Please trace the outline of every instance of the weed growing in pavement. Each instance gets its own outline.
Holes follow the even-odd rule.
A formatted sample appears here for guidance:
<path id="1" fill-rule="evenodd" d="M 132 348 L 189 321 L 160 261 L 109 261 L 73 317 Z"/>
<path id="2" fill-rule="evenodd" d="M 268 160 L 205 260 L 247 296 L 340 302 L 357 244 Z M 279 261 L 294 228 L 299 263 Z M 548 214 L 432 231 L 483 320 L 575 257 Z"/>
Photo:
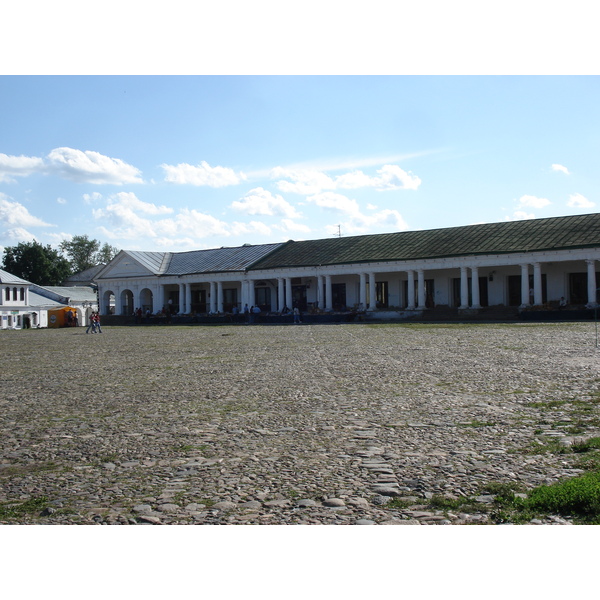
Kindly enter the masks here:
<path id="1" fill-rule="evenodd" d="M 600 524 L 600 471 L 593 471 L 547 486 L 539 486 L 530 492 L 525 502 L 526 508 L 535 511 L 574 517 L 579 523 Z"/>
<path id="2" fill-rule="evenodd" d="M 0 519 L 21 518 L 30 515 L 38 515 L 40 511 L 47 507 L 48 501 L 47 497 L 41 496 L 42 497 L 32 498 L 19 504 L 11 503 L 5 503 L 0 506 Z"/>

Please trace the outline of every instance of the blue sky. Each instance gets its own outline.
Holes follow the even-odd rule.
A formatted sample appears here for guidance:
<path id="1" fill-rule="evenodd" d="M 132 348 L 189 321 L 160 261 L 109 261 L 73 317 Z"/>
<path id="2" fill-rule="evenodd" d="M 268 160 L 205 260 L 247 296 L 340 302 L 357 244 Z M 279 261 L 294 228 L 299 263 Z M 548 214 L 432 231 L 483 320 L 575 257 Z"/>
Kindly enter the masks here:
<path id="1" fill-rule="evenodd" d="M 596 76 L 1 76 L 0 85 L 0 247 L 32 240 L 54 245 L 71 236 L 84 234 L 123 249 L 178 251 L 201 248 L 354 235 L 595 212 L 600 205 L 598 164 L 600 143 L 600 79 Z"/>

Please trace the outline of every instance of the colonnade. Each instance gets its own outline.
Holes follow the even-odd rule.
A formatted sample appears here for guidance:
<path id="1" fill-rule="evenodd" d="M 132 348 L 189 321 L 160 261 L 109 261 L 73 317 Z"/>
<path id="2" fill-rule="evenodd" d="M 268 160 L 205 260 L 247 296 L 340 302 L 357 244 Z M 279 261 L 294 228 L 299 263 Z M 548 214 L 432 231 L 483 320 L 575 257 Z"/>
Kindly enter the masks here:
<path id="1" fill-rule="evenodd" d="M 280 313 L 285 307 L 292 308 L 292 277 L 277 276 L 274 272 L 271 276 L 263 274 L 260 278 L 233 279 L 229 281 L 218 280 L 177 282 L 164 283 L 158 281 L 148 284 L 135 285 L 133 281 L 120 283 L 111 290 L 115 294 L 117 314 L 122 314 L 121 293 L 127 290 L 133 294 L 135 306 L 143 306 L 143 290 L 149 290 L 152 294 L 153 313 L 159 312 L 167 303 L 167 286 L 177 285 L 179 292 L 179 313 L 186 314 L 191 311 L 192 301 L 192 285 L 208 285 L 208 306 L 211 313 L 224 313 L 224 284 L 236 285 L 241 292 L 240 307 L 255 305 L 255 282 L 265 280 L 276 281 L 277 299 L 277 309 Z M 302 276 L 316 279 L 317 287 L 315 301 L 319 309 L 327 311 L 333 310 L 333 276 L 343 277 L 347 284 L 349 278 L 358 277 L 358 304 L 364 309 L 374 310 L 377 301 L 376 272 L 370 270 L 356 273 L 322 274 L 317 272 L 307 276 L 303 271 Z M 519 263 L 521 278 L 521 307 L 543 304 L 542 277 L 542 262 Z M 395 270 L 388 268 L 385 273 L 406 273 L 407 289 L 405 301 L 407 310 L 425 310 L 426 304 L 425 268 Z M 459 266 L 460 274 L 460 309 L 472 308 L 476 309 L 481 307 L 479 284 L 479 274 L 482 266 L 470 265 Z M 596 260 L 586 259 L 588 305 L 592 306 L 596 305 Z M 469 299 L 469 274 L 471 278 L 471 294 Z M 530 285 L 530 274 L 531 270 L 533 285 Z M 508 263 L 498 267 L 511 267 Z M 443 270 L 438 267 L 430 270 L 438 271 Z M 273 301 L 271 309 L 276 309 Z M 110 286 L 110 282 L 106 282 L 105 286 Z"/>

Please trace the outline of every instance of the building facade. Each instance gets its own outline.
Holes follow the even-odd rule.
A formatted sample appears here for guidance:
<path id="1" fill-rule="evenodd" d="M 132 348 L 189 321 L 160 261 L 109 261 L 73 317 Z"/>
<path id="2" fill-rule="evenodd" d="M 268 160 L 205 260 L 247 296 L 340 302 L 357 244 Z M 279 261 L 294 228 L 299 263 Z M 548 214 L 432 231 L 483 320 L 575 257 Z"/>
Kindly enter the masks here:
<path id="1" fill-rule="evenodd" d="M 598 301 L 600 253 L 600 214 L 585 215 L 485 224 L 441 229 L 314 240 L 175 253 L 121 251 L 96 277 L 101 315 L 111 313 L 110 299 L 114 298 L 114 313 L 128 316 L 139 308 L 154 314 L 164 310 L 179 314 L 221 314 L 255 304 L 264 312 L 278 313 L 291 308 L 329 312 L 352 310 L 383 313 L 403 318 L 449 306 L 467 313 L 490 305 L 520 308 L 558 306 L 566 303 L 573 307 L 595 307 Z"/>

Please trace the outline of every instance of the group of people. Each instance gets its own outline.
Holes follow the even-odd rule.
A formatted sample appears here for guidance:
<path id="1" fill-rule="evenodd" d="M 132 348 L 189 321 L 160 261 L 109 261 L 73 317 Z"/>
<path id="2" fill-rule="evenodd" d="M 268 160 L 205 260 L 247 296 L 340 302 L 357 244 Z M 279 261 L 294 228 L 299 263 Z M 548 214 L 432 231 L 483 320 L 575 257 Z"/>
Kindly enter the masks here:
<path id="1" fill-rule="evenodd" d="M 79 325 L 79 321 L 77 311 L 72 311 L 74 310 L 69 309 L 66 314 L 66 326 L 69 327 L 78 327 Z"/>
<path id="2" fill-rule="evenodd" d="M 89 319 L 89 324 L 86 330 L 86 334 L 89 333 L 91 328 L 91 333 L 102 333 L 100 322 L 100 316 L 98 312 L 92 312 Z"/>

